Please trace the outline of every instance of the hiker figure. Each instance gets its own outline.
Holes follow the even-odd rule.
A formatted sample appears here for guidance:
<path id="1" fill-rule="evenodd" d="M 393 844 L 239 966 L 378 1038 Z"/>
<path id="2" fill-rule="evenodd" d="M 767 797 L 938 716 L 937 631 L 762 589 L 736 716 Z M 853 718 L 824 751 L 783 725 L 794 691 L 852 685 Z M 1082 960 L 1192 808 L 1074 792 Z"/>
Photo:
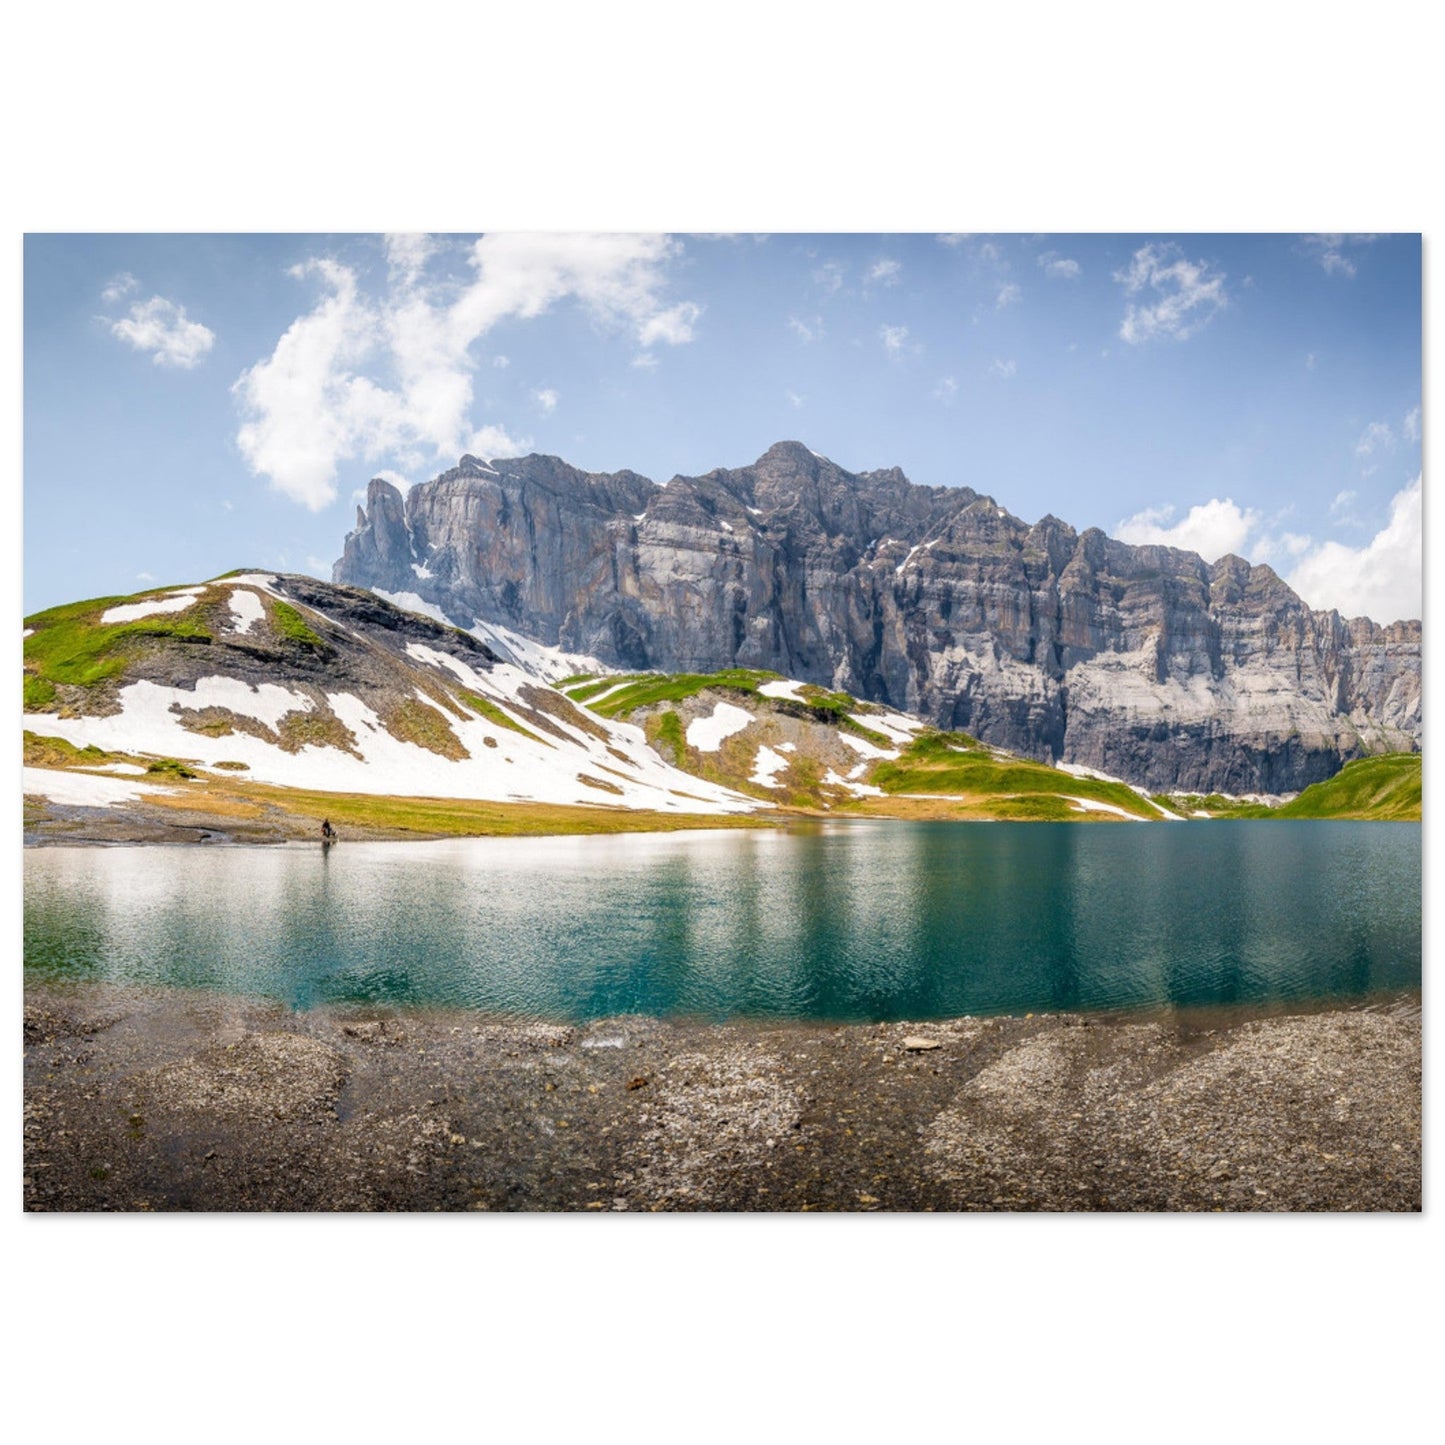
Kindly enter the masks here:
<path id="1" fill-rule="evenodd" d="M 321 830 L 323 841 L 328 842 L 333 841 L 336 835 L 328 819 L 323 821 Z"/>

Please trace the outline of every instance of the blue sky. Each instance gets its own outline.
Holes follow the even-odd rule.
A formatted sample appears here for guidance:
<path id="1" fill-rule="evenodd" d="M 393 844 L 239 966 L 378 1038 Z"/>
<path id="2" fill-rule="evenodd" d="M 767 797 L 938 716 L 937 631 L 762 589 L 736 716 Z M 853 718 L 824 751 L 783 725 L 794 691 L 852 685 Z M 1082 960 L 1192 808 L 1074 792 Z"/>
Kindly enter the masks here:
<path id="1" fill-rule="evenodd" d="M 455 463 L 458 456 L 553 452 L 588 470 L 634 469 L 656 478 L 748 463 L 778 439 L 796 438 L 853 471 L 898 464 L 917 483 L 973 486 L 1029 522 L 1050 511 L 1076 526 L 1270 563 L 1312 604 L 1383 620 L 1421 614 L 1421 249 L 1418 235 L 1021 235 L 519 236 L 29 235 L 24 248 L 24 605 L 27 612 L 80 597 L 134 591 L 251 565 L 328 575 L 371 475 L 416 483 Z"/>

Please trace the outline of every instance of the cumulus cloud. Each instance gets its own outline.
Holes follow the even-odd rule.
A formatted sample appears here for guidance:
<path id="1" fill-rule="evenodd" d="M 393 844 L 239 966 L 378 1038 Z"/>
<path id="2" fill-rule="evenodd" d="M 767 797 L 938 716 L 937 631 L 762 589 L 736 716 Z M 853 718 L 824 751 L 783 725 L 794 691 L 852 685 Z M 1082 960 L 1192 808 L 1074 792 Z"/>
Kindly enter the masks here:
<path id="1" fill-rule="evenodd" d="M 1148 243 L 1135 252 L 1127 269 L 1114 273 L 1114 279 L 1124 285 L 1128 303 L 1118 334 L 1125 342 L 1136 345 L 1160 338 L 1183 341 L 1198 333 L 1228 302 L 1224 274 L 1212 268 L 1207 261 L 1189 261 L 1176 242 Z"/>
<path id="2" fill-rule="evenodd" d="M 1309 555 L 1286 577 L 1287 582 L 1312 608 L 1333 608 L 1346 617 L 1367 616 L 1380 623 L 1422 617 L 1422 478 L 1418 477 L 1392 499 L 1389 523 L 1361 548 L 1351 548 L 1331 540 Z"/>
<path id="3" fill-rule="evenodd" d="M 1192 507 L 1184 518 L 1175 523 L 1175 508 L 1171 506 L 1146 509 L 1118 523 L 1113 534 L 1120 540 L 1133 545 L 1161 545 L 1195 552 L 1211 563 L 1228 554 L 1243 554 L 1246 540 L 1261 518 L 1254 509 L 1242 509 L 1230 498 L 1216 499 Z"/>
<path id="4" fill-rule="evenodd" d="M 214 344 L 215 335 L 208 327 L 187 318 L 184 307 L 160 296 L 153 296 L 148 301 L 133 303 L 126 317 L 108 322 L 112 333 L 139 351 L 150 353 L 153 364 L 191 370 L 201 363 Z"/>
<path id="5" fill-rule="evenodd" d="M 895 259 L 885 257 L 876 262 L 867 273 L 868 283 L 890 286 L 900 284 L 902 265 Z"/>
<path id="6" fill-rule="evenodd" d="M 693 302 L 684 302 L 651 317 L 641 325 L 638 340 L 643 347 L 648 347 L 659 341 L 674 345 L 685 344 L 693 339 L 693 326 L 702 313 L 702 308 Z"/>
<path id="7" fill-rule="evenodd" d="M 1007 282 L 999 285 L 996 292 L 995 303 L 996 309 L 1001 310 L 1018 301 L 1022 293 L 1020 287 L 1016 283 Z"/>
<path id="8" fill-rule="evenodd" d="M 956 248 L 969 239 L 973 233 L 944 233 L 937 236 L 937 240 L 942 244 L 951 248 Z"/>
<path id="9" fill-rule="evenodd" d="M 812 272 L 813 281 L 825 295 L 830 297 L 838 292 L 843 285 L 845 269 L 842 263 L 832 260 L 823 263 Z"/>
<path id="10" fill-rule="evenodd" d="M 242 373 L 232 389 L 242 418 L 236 441 L 252 470 L 293 499 L 315 511 L 335 500 L 337 469 L 342 462 L 390 460 L 411 468 L 467 450 L 483 456 L 516 454 L 522 445 L 496 423 L 477 427 L 472 418 L 474 345 L 502 321 L 528 320 L 567 302 L 581 306 L 600 327 L 625 333 L 643 350 L 634 365 L 653 366 L 651 346 L 687 344 L 702 310 L 696 303 L 664 299 L 668 268 L 681 248 L 666 236 L 505 233 L 481 237 L 464 252 L 470 275 L 436 277 L 438 253 L 424 237 L 389 237 L 387 283 L 378 296 L 366 293 L 355 270 L 328 258 L 314 258 L 292 271 L 300 279 L 319 282 L 323 293 L 313 308 L 293 321 L 270 354 Z"/>
<path id="11" fill-rule="evenodd" d="M 824 334 L 824 327 L 821 317 L 814 317 L 807 321 L 794 316 L 788 319 L 788 328 L 805 344 L 809 344 Z"/>
<path id="12" fill-rule="evenodd" d="M 879 330 L 879 335 L 886 351 L 890 357 L 900 356 L 909 334 L 907 326 L 898 326 L 882 325 Z"/>
<path id="13" fill-rule="evenodd" d="M 549 388 L 536 389 L 532 394 L 534 401 L 543 414 L 550 415 L 556 408 L 560 399 L 559 394 L 555 389 Z"/>
<path id="14" fill-rule="evenodd" d="M 472 432 L 465 446 L 465 452 L 484 459 L 519 457 L 529 452 L 532 446 L 532 439 L 528 437 L 514 438 L 503 426 L 488 424 Z"/>
<path id="15" fill-rule="evenodd" d="M 1421 440 L 1421 409 L 1418 405 L 1404 416 L 1402 426 L 1405 437 L 1412 442 L 1417 442 Z"/>
<path id="16" fill-rule="evenodd" d="M 1039 255 L 1038 264 L 1049 278 L 1071 280 L 1081 276 L 1082 268 L 1077 260 L 1060 256 L 1057 252 L 1049 251 Z"/>
<path id="17" fill-rule="evenodd" d="M 958 389 L 957 379 L 951 375 L 941 378 L 933 393 L 934 398 L 947 404 L 951 403 L 956 396 Z"/>
<path id="18" fill-rule="evenodd" d="M 787 400 L 793 408 L 798 409 L 802 408 L 807 398 L 791 390 L 788 390 L 784 393 Z"/>
<path id="19" fill-rule="evenodd" d="M 1004 379 L 1012 378 L 1017 372 L 1017 362 L 1012 359 L 995 359 L 988 368 L 988 374 Z"/>
<path id="20" fill-rule="evenodd" d="M 102 300 L 109 305 L 116 303 L 125 296 L 139 288 L 139 282 L 135 276 L 127 272 L 122 272 L 110 280 L 102 291 Z"/>
<path id="21" fill-rule="evenodd" d="M 392 233 L 383 238 L 389 265 L 396 274 L 409 281 L 415 281 L 436 249 L 434 240 L 426 233 Z"/>

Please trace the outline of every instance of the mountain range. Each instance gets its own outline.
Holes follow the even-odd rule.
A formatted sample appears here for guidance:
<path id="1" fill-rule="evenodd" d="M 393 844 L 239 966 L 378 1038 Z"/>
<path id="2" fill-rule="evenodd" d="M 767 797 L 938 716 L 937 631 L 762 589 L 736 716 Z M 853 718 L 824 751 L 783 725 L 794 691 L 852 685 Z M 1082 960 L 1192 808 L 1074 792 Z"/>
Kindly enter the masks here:
<path id="1" fill-rule="evenodd" d="M 487 461 L 473 457 L 407 492 L 374 478 L 332 577 L 506 644 L 549 649 L 563 671 L 581 657 L 618 670 L 710 673 L 732 668 L 759 669 L 852 695 L 1037 760 L 1097 770 L 1154 791 L 1287 794 L 1334 775 L 1351 758 L 1421 747 L 1420 622 L 1377 623 L 1308 607 L 1272 570 L 1229 555 L 1211 564 L 1187 550 L 1129 545 L 1049 516 L 1029 525 L 970 487 L 916 486 L 896 468 L 854 474 L 796 442 L 779 442 L 751 465 L 657 483 L 633 472 L 586 473 L 551 455 Z"/>

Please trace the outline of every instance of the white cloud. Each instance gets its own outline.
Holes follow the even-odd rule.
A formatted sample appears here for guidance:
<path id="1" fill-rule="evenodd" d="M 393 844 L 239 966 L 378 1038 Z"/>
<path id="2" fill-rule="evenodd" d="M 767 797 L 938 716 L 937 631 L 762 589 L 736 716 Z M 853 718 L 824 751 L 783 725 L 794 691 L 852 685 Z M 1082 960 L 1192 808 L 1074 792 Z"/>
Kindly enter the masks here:
<path id="1" fill-rule="evenodd" d="M 812 280 L 829 298 L 842 288 L 845 271 L 844 265 L 836 261 L 826 261 L 812 272 Z"/>
<path id="2" fill-rule="evenodd" d="M 393 469 L 379 469 L 373 475 L 377 478 L 388 482 L 404 493 L 410 489 L 413 483 L 407 476 Z M 364 491 L 358 495 L 364 499 Z"/>
<path id="3" fill-rule="evenodd" d="M 657 359 L 651 352 L 641 352 L 634 356 L 630 364 L 634 369 L 647 370 L 655 369 L 658 365 Z"/>
<path id="4" fill-rule="evenodd" d="M 149 301 L 133 303 L 126 317 L 109 323 L 112 333 L 139 351 L 151 353 L 153 364 L 191 370 L 201 363 L 214 344 L 215 334 L 203 324 L 187 319 L 184 307 L 159 296 L 153 296 Z"/>
<path id="5" fill-rule="evenodd" d="M 791 390 L 787 390 L 784 394 L 789 403 L 796 409 L 802 408 L 805 402 L 806 398 Z"/>
<path id="6" fill-rule="evenodd" d="M 1057 252 L 1049 251 L 1039 255 L 1038 264 L 1049 278 L 1072 280 L 1080 276 L 1083 269 L 1077 260 L 1060 256 Z"/>
<path id="7" fill-rule="evenodd" d="M 895 259 L 884 257 L 874 264 L 867 274 L 867 282 L 891 286 L 900 284 L 902 265 Z"/>
<path id="8" fill-rule="evenodd" d="M 1017 362 L 1012 359 L 995 359 L 988 368 L 988 374 L 1004 379 L 1012 378 L 1017 372 Z"/>
<path id="9" fill-rule="evenodd" d="M 1302 237 L 1301 243 L 1306 253 L 1313 256 L 1326 274 L 1353 278 L 1357 273 L 1357 265 L 1346 253 L 1346 247 L 1369 244 L 1377 238 L 1373 234 L 1360 233 L 1349 235 L 1341 233 L 1321 233 Z"/>
<path id="10" fill-rule="evenodd" d="M 1285 579 L 1312 608 L 1333 608 L 1346 617 L 1367 616 L 1380 623 L 1422 617 L 1422 479 L 1418 477 L 1392 499 L 1390 521 L 1369 543 L 1357 549 L 1328 541 L 1310 555 Z"/>
<path id="11" fill-rule="evenodd" d="M 1356 456 L 1363 458 L 1373 455 L 1377 451 L 1393 450 L 1395 444 L 1395 437 L 1390 425 L 1382 422 L 1371 422 L 1365 429 L 1355 446 Z"/>
<path id="12" fill-rule="evenodd" d="M 1017 284 L 1009 282 L 1000 284 L 997 289 L 995 303 L 996 309 L 1001 310 L 1018 301 L 1022 294 L 1021 289 Z"/>
<path id="13" fill-rule="evenodd" d="M 129 272 L 122 272 L 110 280 L 102 291 L 102 300 L 108 304 L 113 304 L 137 289 L 139 285 L 137 278 Z"/>
<path id="14" fill-rule="evenodd" d="M 560 399 L 558 392 L 551 388 L 536 389 L 532 394 L 533 400 L 544 415 L 549 415 L 555 410 Z"/>
<path id="15" fill-rule="evenodd" d="M 1115 272 L 1114 279 L 1123 284 L 1130 299 L 1118 334 L 1129 344 L 1140 344 L 1160 337 L 1182 341 L 1196 334 L 1228 303 L 1224 273 L 1213 270 L 1207 261 L 1189 261 L 1175 242 L 1147 244 L 1135 252 L 1126 271 Z"/>
<path id="16" fill-rule="evenodd" d="M 969 239 L 972 233 L 945 233 L 937 235 L 937 240 L 942 244 L 951 248 L 956 248 Z"/>
<path id="17" fill-rule="evenodd" d="M 142 571 L 136 574 L 136 580 L 145 583 L 155 583 L 156 577 L 147 571 Z"/>
<path id="18" fill-rule="evenodd" d="M 1402 426 L 1405 437 L 1412 442 L 1417 442 L 1421 440 L 1421 409 L 1418 405 L 1404 416 Z"/>
<path id="19" fill-rule="evenodd" d="M 1356 490 L 1344 489 L 1337 493 L 1329 508 L 1330 515 L 1338 520 L 1353 521 L 1352 506 L 1357 498 Z"/>
<path id="20" fill-rule="evenodd" d="M 426 233 L 393 233 L 385 236 L 384 241 L 388 262 L 394 273 L 409 282 L 414 282 L 419 276 L 436 249 L 434 240 Z"/>
<path id="21" fill-rule="evenodd" d="M 952 376 L 942 377 L 933 393 L 934 398 L 948 404 L 955 398 L 958 390 L 958 384 L 956 378 Z"/>
<path id="22" fill-rule="evenodd" d="M 498 354 L 493 357 L 492 362 L 493 367 L 500 369 L 507 369 L 510 365 L 510 358 L 504 354 Z"/>
<path id="23" fill-rule="evenodd" d="M 815 317 L 806 322 L 798 317 L 790 317 L 788 321 L 788 327 L 805 344 L 809 344 L 824 335 L 824 327 L 821 317 Z"/>
<path id="24" fill-rule="evenodd" d="M 1261 518 L 1255 509 L 1242 509 L 1229 498 L 1216 499 L 1192 507 L 1182 520 L 1171 525 L 1176 509 L 1171 506 L 1146 509 L 1118 523 L 1113 531 L 1116 538 L 1132 545 L 1160 545 L 1196 552 L 1210 564 L 1231 553 L 1242 555 L 1246 540 Z"/>
<path id="25" fill-rule="evenodd" d="M 651 317 L 642 325 L 637 339 L 643 347 L 648 347 L 659 341 L 672 345 L 686 344 L 693 339 L 693 326 L 702 313 L 702 308 L 693 302 L 684 302 Z"/>
<path id="26" fill-rule="evenodd" d="M 1314 370 L 1316 363 L 1316 354 L 1312 352 L 1306 354 L 1304 364 L 1307 370 Z"/>
<path id="27" fill-rule="evenodd" d="M 514 458 L 530 453 L 533 443 L 530 437 L 515 438 L 508 433 L 505 428 L 497 425 L 486 425 L 472 433 L 465 446 L 465 452 L 489 462 L 498 458 Z"/>
<path id="28" fill-rule="evenodd" d="M 904 326 L 896 326 L 884 325 L 879 328 L 879 335 L 886 351 L 890 357 L 900 356 L 909 334 L 908 328 Z"/>
<path id="29" fill-rule="evenodd" d="M 342 462 L 392 460 L 406 467 L 425 465 L 429 457 L 453 459 L 466 448 L 480 455 L 512 455 L 524 447 L 496 423 L 477 428 L 473 419 L 472 346 L 501 321 L 532 319 L 570 300 L 604 328 L 625 332 L 644 350 L 634 364 L 655 365 L 648 347 L 690 342 L 702 308 L 689 301 L 667 303 L 663 296 L 669 264 L 681 252 L 678 243 L 664 236 L 566 234 L 483 236 L 464 251 L 471 275 L 427 279 L 440 254 L 419 238 L 392 238 L 388 243 L 388 280 L 382 295 L 364 295 L 355 270 L 329 259 L 311 259 L 291 274 L 321 280 L 325 292 L 312 310 L 295 319 L 268 356 L 244 372 L 232 388 L 243 418 L 236 439 L 249 465 L 279 490 L 315 511 L 335 500 L 337 469 Z"/>

